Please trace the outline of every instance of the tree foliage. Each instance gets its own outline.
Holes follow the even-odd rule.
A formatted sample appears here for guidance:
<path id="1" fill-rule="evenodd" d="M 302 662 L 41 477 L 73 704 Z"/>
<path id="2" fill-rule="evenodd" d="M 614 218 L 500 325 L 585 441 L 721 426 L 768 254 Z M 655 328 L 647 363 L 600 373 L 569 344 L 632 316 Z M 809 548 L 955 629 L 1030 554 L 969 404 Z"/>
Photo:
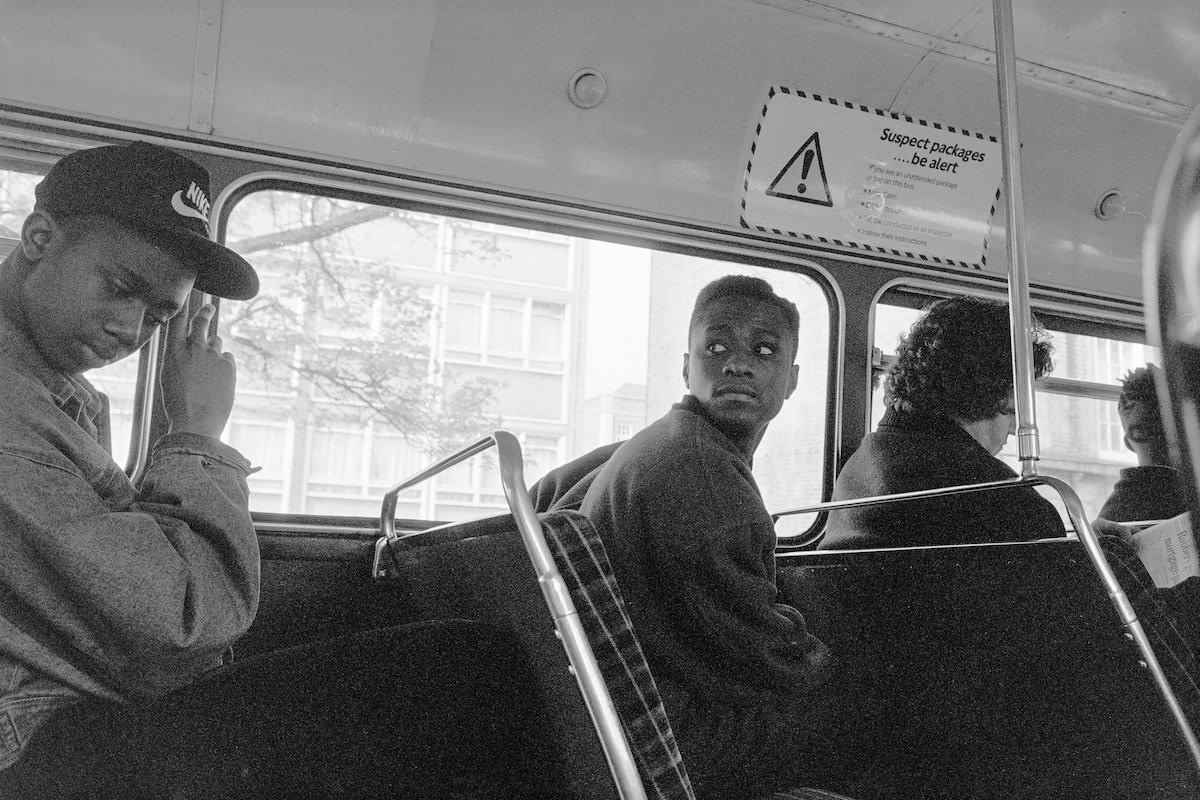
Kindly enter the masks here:
<path id="1" fill-rule="evenodd" d="M 234 305 L 224 316 L 235 344 L 242 380 L 273 396 L 293 398 L 286 414 L 306 413 L 320 422 L 345 421 L 360 425 L 373 418 L 395 430 L 412 445 L 428 453 L 441 453 L 496 426 L 489 411 L 498 383 L 482 379 L 463 380 L 433 358 L 430 340 L 438 326 L 435 305 L 419 285 L 397 279 L 403 251 L 385 259 L 371 256 L 383 248 L 378 240 L 399 221 L 413 237 L 436 235 L 426 218 L 400 210 L 295 193 L 261 192 L 242 201 L 236 226 L 232 222 L 228 244 L 253 262 L 270 288 L 251 301 Z"/>

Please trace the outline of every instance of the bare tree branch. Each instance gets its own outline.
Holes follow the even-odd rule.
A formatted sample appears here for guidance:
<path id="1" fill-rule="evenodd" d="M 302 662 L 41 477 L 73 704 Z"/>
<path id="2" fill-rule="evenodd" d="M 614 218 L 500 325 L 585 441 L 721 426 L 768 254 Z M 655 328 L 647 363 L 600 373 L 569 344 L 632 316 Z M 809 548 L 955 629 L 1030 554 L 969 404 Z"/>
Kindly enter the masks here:
<path id="1" fill-rule="evenodd" d="M 266 250 L 278 249 L 295 245 L 311 243 L 356 226 L 395 214 L 395 209 L 377 206 L 362 206 L 342 213 L 323 222 L 246 238 L 226 243 L 228 247 L 243 255 Z"/>

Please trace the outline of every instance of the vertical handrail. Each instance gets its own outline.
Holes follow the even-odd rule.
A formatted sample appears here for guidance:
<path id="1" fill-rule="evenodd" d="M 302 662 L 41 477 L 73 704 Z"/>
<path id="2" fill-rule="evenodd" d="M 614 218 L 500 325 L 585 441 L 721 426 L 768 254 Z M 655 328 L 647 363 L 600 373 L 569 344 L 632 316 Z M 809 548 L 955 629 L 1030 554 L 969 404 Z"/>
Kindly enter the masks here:
<path id="1" fill-rule="evenodd" d="M 535 572 L 537 580 L 598 735 L 621 800 L 646 800 L 646 793 L 633 755 L 608 689 L 573 602 L 544 536 L 524 480 L 522 452 L 517 438 L 507 431 L 497 430 L 490 435 L 459 450 L 389 489 L 382 498 L 380 526 L 383 534 L 377 543 L 372 574 L 376 577 L 384 576 L 383 555 L 388 545 L 402 538 L 395 530 L 395 512 L 400 492 L 495 446 L 502 488 Z"/>
<path id="2" fill-rule="evenodd" d="M 1012 359 L 1014 378 L 1014 396 L 1017 412 L 1017 447 L 1023 477 L 1037 475 L 1036 463 L 1040 456 L 1034 392 L 1031 325 L 1032 317 L 1029 293 L 1019 135 L 1015 46 L 1011 0 L 993 0 L 994 27 L 1000 119 L 1000 134 L 1006 205 L 1006 233 L 1009 257 L 1009 275 L 1008 280 Z"/>

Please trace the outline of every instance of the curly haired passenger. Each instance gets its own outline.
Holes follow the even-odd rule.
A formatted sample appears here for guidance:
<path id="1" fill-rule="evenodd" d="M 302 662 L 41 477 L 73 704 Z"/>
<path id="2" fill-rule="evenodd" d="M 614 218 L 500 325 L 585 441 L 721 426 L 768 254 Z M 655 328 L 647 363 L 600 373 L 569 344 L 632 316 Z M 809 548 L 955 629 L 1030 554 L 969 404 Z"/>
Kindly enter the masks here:
<path id="1" fill-rule="evenodd" d="M 933 303 L 901 339 L 898 359 L 886 377 L 884 401 L 886 411 L 875 432 L 867 435 L 842 469 L 834 486 L 834 501 L 1015 478 L 1017 473 L 996 457 L 1016 428 L 1008 305 L 973 297 L 955 297 Z M 1063 535 L 1064 527 L 1056 508 L 1030 488 L 1014 488 L 852 508 L 833 512 L 821 548 L 830 549 L 1036 539 Z M 1053 348 L 1045 329 L 1035 322 L 1032 345 L 1035 378 L 1051 373 Z"/>

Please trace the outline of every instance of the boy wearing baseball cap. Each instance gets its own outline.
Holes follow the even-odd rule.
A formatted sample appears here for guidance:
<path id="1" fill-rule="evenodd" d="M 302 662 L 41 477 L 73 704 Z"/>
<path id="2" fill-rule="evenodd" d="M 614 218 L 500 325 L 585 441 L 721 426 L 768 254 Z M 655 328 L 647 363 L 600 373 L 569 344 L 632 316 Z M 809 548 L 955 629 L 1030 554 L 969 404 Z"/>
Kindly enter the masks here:
<path id="1" fill-rule="evenodd" d="M 220 440 L 234 400 L 235 365 L 215 329 L 213 305 L 187 311 L 193 289 L 231 299 L 250 299 L 259 290 L 256 272 L 240 255 L 209 239 L 209 175 L 203 167 L 164 147 L 138 141 L 74 152 L 56 163 L 36 189 L 36 207 L 24 222 L 18 246 L 0 264 L 0 641 L 0 797 L 264 797 L 316 793 L 351 777 L 363 787 L 410 795 L 441 758 L 460 757 L 440 720 L 447 660 L 469 661 L 451 705 L 460 723 L 471 712 L 491 715 L 507 733 L 524 725 L 522 700 L 489 683 L 487 665 L 512 655 L 463 624 L 447 623 L 342 639 L 224 666 L 231 645 L 250 627 L 259 602 L 259 551 L 248 504 L 248 460 Z M 160 389 L 170 431 L 154 445 L 144 478 L 135 486 L 109 456 L 107 400 L 83 376 L 142 348 L 160 327 L 168 336 Z M 405 741 L 408 768 L 362 757 L 387 741 Z M 486 761 L 488 727 L 473 725 L 478 753 Z M 374 690 L 378 685 L 404 687 L 382 702 Z M 496 796 L 508 796 L 508 787 L 496 780 Z"/>
<path id="2" fill-rule="evenodd" d="M 208 174 L 200 166 L 162 147 L 137 143 L 78 151 L 60 160 L 36 189 L 36 205 L 23 224 L 19 245 L 0 263 L 0 498 L 0 728 L 0 768 L 12 767 L 41 727 L 58 711 L 86 697 L 116 701 L 156 695 L 188 683 L 196 674 L 214 666 L 252 621 L 258 602 L 258 549 L 248 509 L 247 459 L 218 440 L 232 407 L 236 368 L 212 325 L 212 305 L 187 315 L 188 298 L 196 283 L 217 294 L 249 298 L 257 291 L 257 277 L 246 260 L 207 238 Z M 109 455 L 107 402 L 83 374 L 126 357 L 144 346 L 159 327 L 169 329 L 162 391 L 171 431 L 156 444 L 142 486 L 134 487 Z"/>

